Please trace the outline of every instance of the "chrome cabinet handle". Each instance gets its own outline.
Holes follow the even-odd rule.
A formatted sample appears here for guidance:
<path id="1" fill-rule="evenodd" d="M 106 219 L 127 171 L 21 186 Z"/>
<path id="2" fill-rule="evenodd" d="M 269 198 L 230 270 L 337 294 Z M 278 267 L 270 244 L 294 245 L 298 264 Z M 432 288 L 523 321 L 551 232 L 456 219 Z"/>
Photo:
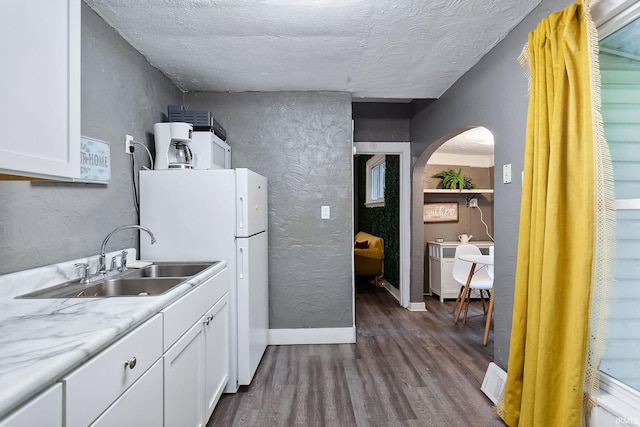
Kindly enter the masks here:
<path id="1" fill-rule="evenodd" d="M 137 363 L 137 361 L 136 357 L 132 357 L 132 358 L 124 362 L 125 369 L 128 367 L 133 370 Z"/>
<path id="2" fill-rule="evenodd" d="M 213 319 L 214 316 L 213 315 L 209 315 L 203 323 L 208 326 Z"/>

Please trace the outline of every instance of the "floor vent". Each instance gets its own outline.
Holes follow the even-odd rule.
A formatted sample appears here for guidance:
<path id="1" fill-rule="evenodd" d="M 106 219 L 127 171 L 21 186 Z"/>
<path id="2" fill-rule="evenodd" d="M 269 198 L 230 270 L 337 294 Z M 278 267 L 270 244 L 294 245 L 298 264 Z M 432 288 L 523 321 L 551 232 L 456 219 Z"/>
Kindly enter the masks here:
<path id="1" fill-rule="evenodd" d="M 490 362 L 483 381 L 482 383 L 481 390 L 494 404 L 502 397 L 504 386 L 506 379 L 506 372 L 499 367 L 494 362 Z"/>

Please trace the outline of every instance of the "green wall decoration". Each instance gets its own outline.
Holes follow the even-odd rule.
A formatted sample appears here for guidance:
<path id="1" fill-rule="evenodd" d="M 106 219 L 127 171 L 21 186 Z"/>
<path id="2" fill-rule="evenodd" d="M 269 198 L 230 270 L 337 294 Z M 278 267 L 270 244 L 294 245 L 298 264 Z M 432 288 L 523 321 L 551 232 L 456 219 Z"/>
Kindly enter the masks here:
<path id="1" fill-rule="evenodd" d="M 364 206 L 366 186 L 366 162 L 373 156 L 359 156 L 357 161 L 358 179 L 357 197 L 358 209 L 358 231 L 363 231 L 383 238 L 385 255 L 384 266 L 384 277 L 394 288 L 399 288 L 399 194 L 400 188 L 399 183 L 400 159 L 398 155 L 386 155 L 385 185 L 385 206 L 368 208 Z"/>

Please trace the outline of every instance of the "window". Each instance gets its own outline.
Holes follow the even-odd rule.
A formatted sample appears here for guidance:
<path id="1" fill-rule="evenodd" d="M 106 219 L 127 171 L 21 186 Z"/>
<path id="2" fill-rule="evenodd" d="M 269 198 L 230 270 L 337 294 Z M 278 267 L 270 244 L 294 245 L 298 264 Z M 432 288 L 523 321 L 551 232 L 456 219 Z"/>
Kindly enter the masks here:
<path id="1" fill-rule="evenodd" d="M 640 167 L 640 68 L 640 45 L 633 31 L 640 32 L 640 19 L 636 19 L 600 41 L 600 63 L 602 86 L 602 111 L 605 136 L 610 148 L 614 170 L 615 194 L 617 201 L 617 262 L 615 274 L 616 284 L 616 299 L 611 311 L 609 321 L 610 329 L 606 352 L 601 363 L 601 371 L 613 377 L 636 390 L 640 390 L 640 200 L 640 177 L 637 172 Z"/>
<path id="2" fill-rule="evenodd" d="M 366 166 L 367 171 L 366 176 L 366 199 L 365 206 L 370 207 L 384 207 L 385 205 L 384 195 L 385 191 L 385 174 L 386 164 L 384 155 L 376 155 L 367 161 Z"/>

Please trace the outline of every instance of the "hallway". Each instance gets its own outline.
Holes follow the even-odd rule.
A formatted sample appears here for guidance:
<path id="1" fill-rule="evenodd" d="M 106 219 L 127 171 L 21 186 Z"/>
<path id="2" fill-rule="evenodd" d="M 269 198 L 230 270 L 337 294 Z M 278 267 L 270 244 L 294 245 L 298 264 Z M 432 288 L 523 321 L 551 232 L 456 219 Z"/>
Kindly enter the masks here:
<path id="1" fill-rule="evenodd" d="M 480 302 L 473 302 L 467 326 L 453 324 L 452 301 L 441 304 L 438 300 L 427 297 L 428 312 L 411 312 L 404 309 L 383 289 L 363 283 L 358 291 L 356 301 L 357 344 L 325 345 L 272 346 L 267 350 L 251 385 L 240 389 L 236 395 L 223 395 L 207 426 L 417 426 L 504 426 L 492 412 L 491 403 L 479 389 L 485 372 L 493 356 L 493 340 L 491 335 L 487 348 L 481 345 L 485 325 Z"/>

